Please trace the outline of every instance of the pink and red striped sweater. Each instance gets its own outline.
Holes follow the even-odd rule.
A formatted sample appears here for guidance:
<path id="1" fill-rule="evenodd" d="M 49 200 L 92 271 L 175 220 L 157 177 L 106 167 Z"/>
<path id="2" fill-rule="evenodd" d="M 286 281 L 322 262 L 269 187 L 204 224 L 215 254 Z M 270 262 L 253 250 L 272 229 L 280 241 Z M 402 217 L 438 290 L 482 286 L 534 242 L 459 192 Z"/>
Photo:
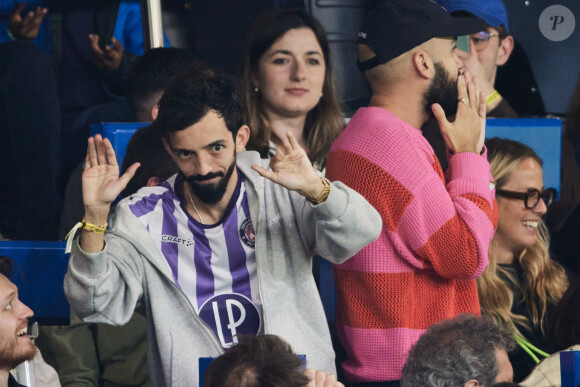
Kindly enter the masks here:
<path id="1" fill-rule="evenodd" d="M 409 350 L 426 328 L 435 323 L 462 313 L 480 314 L 480 310 L 475 279 L 488 264 L 487 249 L 497 223 L 497 212 L 490 168 L 485 154 L 460 153 L 450 156 L 447 183 L 433 150 L 420 131 L 381 107 L 360 108 L 332 147 L 328 157 L 326 176 L 331 180 L 339 180 L 363 195 L 383 217 L 383 231 L 377 240 L 366 247 L 345 263 L 334 267 L 338 299 L 337 331 L 349 357 L 342 366 L 348 379 L 353 382 L 399 380 Z"/>

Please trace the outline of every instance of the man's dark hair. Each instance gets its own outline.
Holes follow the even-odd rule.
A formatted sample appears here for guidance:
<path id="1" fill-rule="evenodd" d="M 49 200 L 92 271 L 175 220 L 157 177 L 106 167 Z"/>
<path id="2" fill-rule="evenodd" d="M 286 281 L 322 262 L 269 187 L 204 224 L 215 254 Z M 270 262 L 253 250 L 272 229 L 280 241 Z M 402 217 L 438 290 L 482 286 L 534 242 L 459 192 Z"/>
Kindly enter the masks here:
<path id="1" fill-rule="evenodd" d="M 159 103 L 159 111 L 158 116 L 153 125 L 159 132 L 161 136 L 166 138 L 168 134 L 183 130 L 196 123 L 212 109 L 223 118 L 228 129 L 235 138 L 239 129 L 243 124 L 243 101 L 238 80 L 228 75 L 188 72 L 176 77 L 172 83 L 166 90 Z"/>
<path id="2" fill-rule="evenodd" d="M 431 326 L 425 334 L 421 336 L 411 350 L 402 372 L 401 387 L 418 386 L 438 387 L 453 386 L 462 386 L 470 380 L 475 379 L 482 385 L 489 386 L 493 384 L 499 372 L 496 356 L 496 349 L 503 349 L 508 352 L 514 348 L 515 343 L 510 334 L 502 330 L 489 318 L 463 314 L 456 317 Z"/>
<path id="3" fill-rule="evenodd" d="M 204 377 L 204 387 L 297 387 L 306 386 L 309 380 L 303 373 L 303 362 L 292 350 L 289 344 L 278 337 L 273 335 L 251 336 L 239 336 L 239 342 L 213 361 L 208 368 Z"/>
<path id="4" fill-rule="evenodd" d="M 170 84 L 173 78 L 183 67 L 199 67 L 200 71 L 205 68 L 204 64 L 190 52 L 184 49 L 176 48 L 155 48 L 147 51 L 143 56 L 137 58 L 130 68 L 127 79 L 127 95 L 130 102 L 133 107 L 138 99 L 142 99 L 147 98 L 154 93 L 162 91 Z"/>
<path id="5" fill-rule="evenodd" d="M 147 185 L 148 180 L 152 177 L 157 177 L 160 181 L 164 181 L 179 170 L 175 163 L 163 146 L 161 135 L 150 126 L 146 126 L 136 131 L 128 143 L 125 156 L 123 160 L 122 174 L 132 165 L 137 161 L 141 164 L 134 176 L 129 182 L 121 194 L 122 198 L 128 196 L 134 193 L 141 188 Z"/>

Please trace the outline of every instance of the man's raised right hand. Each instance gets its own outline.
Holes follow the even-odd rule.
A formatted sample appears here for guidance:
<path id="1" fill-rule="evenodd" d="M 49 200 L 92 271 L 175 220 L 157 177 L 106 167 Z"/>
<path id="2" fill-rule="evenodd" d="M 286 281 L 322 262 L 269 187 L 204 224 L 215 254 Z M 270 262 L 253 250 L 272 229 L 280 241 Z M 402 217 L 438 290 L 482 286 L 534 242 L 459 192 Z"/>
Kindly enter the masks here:
<path id="1" fill-rule="evenodd" d="M 123 175 L 119 178 L 119 168 L 114 150 L 109 140 L 98 134 L 88 139 L 88 147 L 82 179 L 83 202 L 85 207 L 85 217 L 89 223 L 97 223 L 106 221 L 109 210 L 111 204 L 126 186 L 135 173 L 140 164 L 136 163 L 129 167 Z"/>

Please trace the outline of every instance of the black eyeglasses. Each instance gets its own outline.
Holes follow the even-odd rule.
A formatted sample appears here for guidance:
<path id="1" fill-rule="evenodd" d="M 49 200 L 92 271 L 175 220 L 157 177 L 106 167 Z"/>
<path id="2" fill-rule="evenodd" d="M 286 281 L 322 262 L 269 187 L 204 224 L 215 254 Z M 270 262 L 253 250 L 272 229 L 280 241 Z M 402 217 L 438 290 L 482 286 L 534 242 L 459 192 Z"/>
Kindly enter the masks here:
<path id="1" fill-rule="evenodd" d="M 556 194 L 556 189 L 552 188 L 547 188 L 546 190 L 540 191 L 536 189 L 529 189 L 526 193 L 521 192 L 498 189 L 496 189 L 496 195 L 516 199 L 523 200 L 526 208 L 529 209 L 534 209 L 538 204 L 540 199 L 542 199 L 547 207 L 551 205 Z"/>
<path id="2" fill-rule="evenodd" d="M 481 31 L 470 35 L 470 38 L 473 42 L 476 50 L 479 51 L 485 49 L 488 43 L 490 38 L 493 37 L 499 36 L 499 34 L 495 33 L 490 33 L 486 31 Z"/>

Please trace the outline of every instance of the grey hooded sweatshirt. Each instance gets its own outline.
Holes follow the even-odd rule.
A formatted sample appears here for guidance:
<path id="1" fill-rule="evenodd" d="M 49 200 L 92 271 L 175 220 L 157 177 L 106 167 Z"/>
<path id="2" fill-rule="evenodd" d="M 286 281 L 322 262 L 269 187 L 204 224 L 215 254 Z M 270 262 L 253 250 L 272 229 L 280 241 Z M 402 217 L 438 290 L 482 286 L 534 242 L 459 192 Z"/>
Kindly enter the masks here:
<path id="1" fill-rule="evenodd" d="M 335 263 L 342 263 L 378 237 L 382 228 L 381 216 L 361 195 L 339 182 L 333 182 L 327 201 L 315 206 L 302 196 L 262 177 L 250 167 L 255 163 L 268 168 L 268 160 L 261 160 L 257 152 L 242 152 L 237 157 L 237 166 L 244 175 L 251 216 L 255 232 L 255 252 L 258 281 L 263 310 L 263 333 L 277 335 L 290 343 L 296 354 L 306 354 L 307 366 L 336 375 L 333 350 L 325 316 L 312 274 L 312 255 L 319 255 Z M 187 387 L 199 385 L 199 357 L 217 357 L 224 351 L 217 337 L 196 313 L 187 296 L 175 283 L 168 263 L 146 229 L 129 209 L 127 199 L 119 203 L 105 237 L 105 248 L 99 253 L 84 253 L 77 242 L 73 243 L 73 249 L 64 283 L 66 295 L 74 311 L 86 321 L 122 325 L 127 323 L 137 306 L 144 310 L 148 323 L 148 358 L 152 383 L 157 386 Z M 134 195 L 149 195 L 152 188 L 143 188 Z"/>

